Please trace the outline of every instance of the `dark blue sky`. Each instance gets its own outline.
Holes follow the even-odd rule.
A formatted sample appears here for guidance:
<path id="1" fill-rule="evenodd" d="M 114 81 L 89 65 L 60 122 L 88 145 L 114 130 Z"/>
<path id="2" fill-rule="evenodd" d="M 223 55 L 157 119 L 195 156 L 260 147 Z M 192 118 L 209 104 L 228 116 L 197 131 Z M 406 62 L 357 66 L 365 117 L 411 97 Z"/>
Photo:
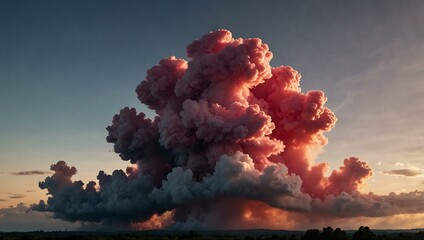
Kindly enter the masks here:
<path id="1" fill-rule="evenodd" d="M 236 37 L 259 37 L 269 44 L 274 54 L 273 65 L 286 64 L 294 66 L 308 81 L 303 83 L 304 89 L 320 88 L 341 78 L 374 67 L 382 53 L 374 53 L 377 49 L 400 41 L 407 46 L 423 40 L 421 5 L 420 1 L 374 1 L 365 4 L 361 1 L 346 2 L 340 1 L 310 1 L 306 4 L 294 1 L 268 1 L 259 5 L 259 1 L 230 1 L 224 4 L 211 1 L 127 1 L 123 4 L 119 1 L 2 1 L 0 13 L 0 48 L 1 108 L 8 111 L 7 117 L 2 119 L 1 125 L 8 129 L 18 124 L 23 132 L 32 124 L 27 124 L 29 118 L 44 131 L 56 127 L 61 130 L 63 125 L 78 128 L 91 128 L 98 125 L 96 120 L 103 112 L 102 119 L 134 100 L 133 89 L 143 78 L 146 70 L 165 56 L 185 57 L 185 46 L 194 39 L 209 31 L 224 28 L 231 30 Z M 43 126 L 45 122 L 53 120 L 53 125 Z"/>

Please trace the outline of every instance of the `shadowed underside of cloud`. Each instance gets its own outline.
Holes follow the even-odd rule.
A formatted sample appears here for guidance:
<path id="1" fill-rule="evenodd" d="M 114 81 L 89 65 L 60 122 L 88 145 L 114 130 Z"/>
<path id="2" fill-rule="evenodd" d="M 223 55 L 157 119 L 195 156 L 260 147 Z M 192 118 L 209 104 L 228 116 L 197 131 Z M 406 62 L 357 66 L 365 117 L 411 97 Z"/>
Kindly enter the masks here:
<path id="1" fill-rule="evenodd" d="M 271 67 L 269 63 L 272 57 L 267 45 L 259 39 L 234 39 L 228 30 L 221 30 L 207 34 L 187 47 L 188 62 L 173 56 L 162 60 L 148 71 L 146 79 L 139 84 L 136 91 L 139 100 L 157 113 L 155 119 L 148 119 L 144 113 L 137 113 L 134 108 L 125 108 L 113 117 L 112 124 L 107 127 L 107 141 L 114 144 L 114 150 L 122 159 L 137 164 L 124 171 L 116 170 L 110 175 L 100 171 L 97 177 L 98 185 L 93 181 L 86 183 L 71 180 L 78 170 L 60 161 L 50 167 L 54 174 L 38 184 L 41 188 L 47 190 L 51 197 L 33 206 L 32 210 L 53 212 L 53 217 L 69 221 L 94 222 L 121 227 L 131 227 L 166 226 L 183 229 L 297 228 L 296 222 L 301 217 L 335 219 L 354 217 L 375 217 L 417 212 L 424 212 L 424 194 L 420 192 L 387 195 L 361 194 L 359 190 L 366 178 L 372 175 L 371 170 L 366 163 L 355 157 L 346 158 L 341 166 L 326 177 L 327 163 L 315 163 L 314 158 L 328 142 L 324 134 L 334 127 L 336 120 L 334 113 L 325 106 L 327 99 L 322 91 L 302 92 L 300 86 L 300 73 L 288 66 Z"/>
<path id="2" fill-rule="evenodd" d="M 34 170 L 32 171 L 27 171 L 13 172 L 12 175 L 19 176 L 36 175 L 44 175 L 51 174 L 51 172 L 49 171 Z"/>
<path id="3" fill-rule="evenodd" d="M 399 175 L 409 177 L 419 176 L 422 175 L 422 171 L 421 170 L 413 169 L 398 169 L 394 170 L 391 170 L 382 172 L 385 174 L 392 175 Z"/>

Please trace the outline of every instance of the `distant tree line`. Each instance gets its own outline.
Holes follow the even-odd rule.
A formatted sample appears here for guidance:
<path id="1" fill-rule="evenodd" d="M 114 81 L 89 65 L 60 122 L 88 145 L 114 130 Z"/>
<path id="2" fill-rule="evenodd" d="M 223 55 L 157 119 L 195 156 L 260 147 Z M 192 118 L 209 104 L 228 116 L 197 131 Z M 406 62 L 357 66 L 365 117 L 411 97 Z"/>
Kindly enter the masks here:
<path id="1" fill-rule="evenodd" d="M 150 236 L 148 233 L 140 232 L 120 234 L 96 233 L 89 233 L 79 232 L 78 234 L 65 232 L 44 232 L 44 231 L 25 233 L 0 233 L 0 240 L 53 240 L 57 239 L 64 240 L 169 240 L 198 240 L 202 239 L 211 240 L 424 240 L 424 231 L 414 232 L 405 232 L 374 234 L 368 226 L 361 226 L 358 230 L 351 235 L 348 234 L 339 228 L 334 229 L 330 227 L 323 228 L 321 232 L 319 229 L 310 229 L 305 231 L 303 235 L 280 235 L 274 234 L 271 236 L 240 236 L 218 235 L 208 236 L 192 231 L 187 233 L 159 235 Z"/>

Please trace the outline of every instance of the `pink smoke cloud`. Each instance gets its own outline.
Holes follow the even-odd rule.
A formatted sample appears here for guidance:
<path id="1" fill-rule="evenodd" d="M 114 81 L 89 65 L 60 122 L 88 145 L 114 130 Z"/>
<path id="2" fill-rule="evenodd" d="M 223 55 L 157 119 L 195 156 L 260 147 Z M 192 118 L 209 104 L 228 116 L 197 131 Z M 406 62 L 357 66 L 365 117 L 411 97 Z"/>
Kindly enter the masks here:
<path id="1" fill-rule="evenodd" d="M 382 196 L 361 193 L 360 188 L 372 173 L 367 164 L 354 157 L 347 158 L 339 169 L 326 176 L 329 167 L 327 163 L 315 163 L 314 158 L 328 142 L 325 133 L 331 131 L 337 120 L 334 113 L 324 105 L 328 99 L 322 91 L 310 91 L 303 94 L 300 87 L 300 74 L 290 66 L 271 67 L 270 62 L 272 55 L 267 45 L 257 38 L 245 39 L 234 39 L 228 30 L 220 30 L 207 34 L 187 47 L 188 61 L 172 56 L 164 59 L 147 71 L 147 77 L 136 88 L 137 98 L 157 114 L 153 120 L 131 108 L 123 108 L 113 119 L 108 131 L 107 142 L 114 144 L 114 150 L 121 158 L 137 165 L 124 171 L 116 170 L 110 175 L 100 171 L 97 178 L 99 183 L 89 182 L 86 186 L 80 181 L 71 181 L 77 170 L 60 161 L 50 167 L 55 173 L 39 184 L 41 189 L 46 189 L 51 196 L 33 207 L 34 210 L 53 212 L 53 217 L 71 221 L 81 221 L 140 227 L 166 226 L 184 229 L 217 229 L 266 227 L 275 228 L 292 228 L 296 226 L 296 217 L 302 215 L 343 218 L 364 216 L 373 217 L 412 212 L 410 203 L 415 205 L 414 212 L 424 212 L 424 198 L 421 192 Z"/>

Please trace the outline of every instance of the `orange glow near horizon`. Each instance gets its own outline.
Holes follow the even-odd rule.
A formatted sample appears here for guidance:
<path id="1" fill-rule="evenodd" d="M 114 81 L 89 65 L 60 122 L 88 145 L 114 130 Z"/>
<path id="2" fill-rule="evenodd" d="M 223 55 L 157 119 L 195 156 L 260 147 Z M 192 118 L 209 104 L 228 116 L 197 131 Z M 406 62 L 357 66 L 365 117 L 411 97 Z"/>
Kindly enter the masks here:
<path id="1" fill-rule="evenodd" d="M 142 222 L 138 223 L 134 223 L 132 226 L 136 229 L 141 230 L 149 230 L 162 229 L 168 226 L 174 222 L 172 218 L 173 214 L 174 214 L 174 210 L 170 211 L 167 211 L 161 215 L 154 214 L 149 220 Z"/>

